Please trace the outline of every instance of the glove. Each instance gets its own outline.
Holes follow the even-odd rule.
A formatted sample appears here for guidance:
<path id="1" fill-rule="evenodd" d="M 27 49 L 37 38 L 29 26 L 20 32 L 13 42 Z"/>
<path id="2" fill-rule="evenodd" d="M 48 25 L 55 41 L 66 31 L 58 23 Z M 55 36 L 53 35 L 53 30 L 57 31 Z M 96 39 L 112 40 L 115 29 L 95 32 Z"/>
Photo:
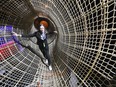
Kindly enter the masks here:
<path id="1" fill-rule="evenodd" d="M 17 36 L 21 36 L 19 37 L 23 36 L 14 32 L 13 33 L 12 31 L 13 35 Z"/>
<path id="2" fill-rule="evenodd" d="M 53 32 L 57 34 L 57 31 L 53 31 Z"/>

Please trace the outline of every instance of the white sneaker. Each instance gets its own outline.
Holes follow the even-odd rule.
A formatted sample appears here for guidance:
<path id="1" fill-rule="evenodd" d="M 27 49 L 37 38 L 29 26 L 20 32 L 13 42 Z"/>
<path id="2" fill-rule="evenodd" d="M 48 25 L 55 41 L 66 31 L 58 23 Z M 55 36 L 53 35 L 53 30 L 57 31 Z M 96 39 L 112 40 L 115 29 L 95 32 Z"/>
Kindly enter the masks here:
<path id="1" fill-rule="evenodd" d="M 50 64 L 49 68 L 50 72 L 52 70 L 52 66 Z"/>
<path id="2" fill-rule="evenodd" d="M 46 59 L 45 63 L 48 64 L 48 60 Z"/>

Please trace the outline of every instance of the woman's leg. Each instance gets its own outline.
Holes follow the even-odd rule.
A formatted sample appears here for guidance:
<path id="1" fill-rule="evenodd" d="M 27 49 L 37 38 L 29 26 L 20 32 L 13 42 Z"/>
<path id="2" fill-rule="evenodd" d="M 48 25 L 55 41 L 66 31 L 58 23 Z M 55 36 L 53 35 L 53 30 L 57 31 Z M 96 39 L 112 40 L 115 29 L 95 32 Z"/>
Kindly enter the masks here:
<path id="1" fill-rule="evenodd" d="M 45 46 L 44 50 L 45 54 L 47 60 L 48 58 L 48 65 L 51 65 L 51 61 L 49 53 L 49 49 L 48 45 L 47 40 L 44 42 Z"/>
<path id="2" fill-rule="evenodd" d="M 48 61 L 48 65 L 51 65 L 51 61 L 49 53 L 49 52 L 50 51 L 45 49 L 45 52 L 46 58 Z"/>
<path id="3" fill-rule="evenodd" d="M 49 48 L 47 42 L 48 41 L 43 42 L 45 43 L 39 44 L 39 47 L 41 51 L 42 52 L 44 57 L 48 60 L 48 65 L 51 65 L 51 61 L 49 53 Z M 45 46 L 44 47 L 44 45 L 45 45 Z"/>
<path id="4" fill-rule="evenodd" d="M 47 43 L 47 39 L 45 42 L 41 44 L 42 46 L 39 45 L 39 47 L 44 56 L 48 61 L 49 68 L 50 72 L 52 70 L 51 61 L 49 53 L 49 48 Z"/>

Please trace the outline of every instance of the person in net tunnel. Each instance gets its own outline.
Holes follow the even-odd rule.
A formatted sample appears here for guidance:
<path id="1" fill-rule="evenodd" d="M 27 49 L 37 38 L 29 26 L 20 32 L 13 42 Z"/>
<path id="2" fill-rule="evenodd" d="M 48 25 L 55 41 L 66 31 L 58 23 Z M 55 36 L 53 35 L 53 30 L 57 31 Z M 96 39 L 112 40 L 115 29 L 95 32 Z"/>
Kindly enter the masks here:
<path id="1" fill-rule="evenodd" d="M 23 35 L 24 34 L 21 35 L 14 32 L 12 33 L 16 36 L 25 37 L 27 38 L 32 37 L 36 37 L 37 39 L 37 44 L 39 47 L 43 55 L 46 59 L 45 63 L 48 64 L 49 68 L 48 66 L 49 70 L 52 70 L 51 61 L 51 59 L 49 53 L 49 48 L 47 40 L 47 35 L 45 27 L 42 25 L 40 25 L 40 29 L 39 27 L 38 31 L 34 32 L 33 34 Z M 55 30 L 54 33 L 57 33 Z"/>

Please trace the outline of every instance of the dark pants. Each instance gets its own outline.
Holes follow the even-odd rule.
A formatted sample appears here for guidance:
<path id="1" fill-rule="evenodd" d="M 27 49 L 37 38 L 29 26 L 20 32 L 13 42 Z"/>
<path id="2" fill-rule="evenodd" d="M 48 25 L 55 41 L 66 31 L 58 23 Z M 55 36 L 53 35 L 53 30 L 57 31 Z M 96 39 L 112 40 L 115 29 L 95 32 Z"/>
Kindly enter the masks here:
<path id="1" fill-rule="evenodd" d="M 43 55 L 48 61 L 48 65 L 51 65 L 51 62 L 49 53 L 49 49 L 48 44 L 46 39 L 44 42 L 41 42 L 38 44 L 40 49 L 43 54 Z"/>

